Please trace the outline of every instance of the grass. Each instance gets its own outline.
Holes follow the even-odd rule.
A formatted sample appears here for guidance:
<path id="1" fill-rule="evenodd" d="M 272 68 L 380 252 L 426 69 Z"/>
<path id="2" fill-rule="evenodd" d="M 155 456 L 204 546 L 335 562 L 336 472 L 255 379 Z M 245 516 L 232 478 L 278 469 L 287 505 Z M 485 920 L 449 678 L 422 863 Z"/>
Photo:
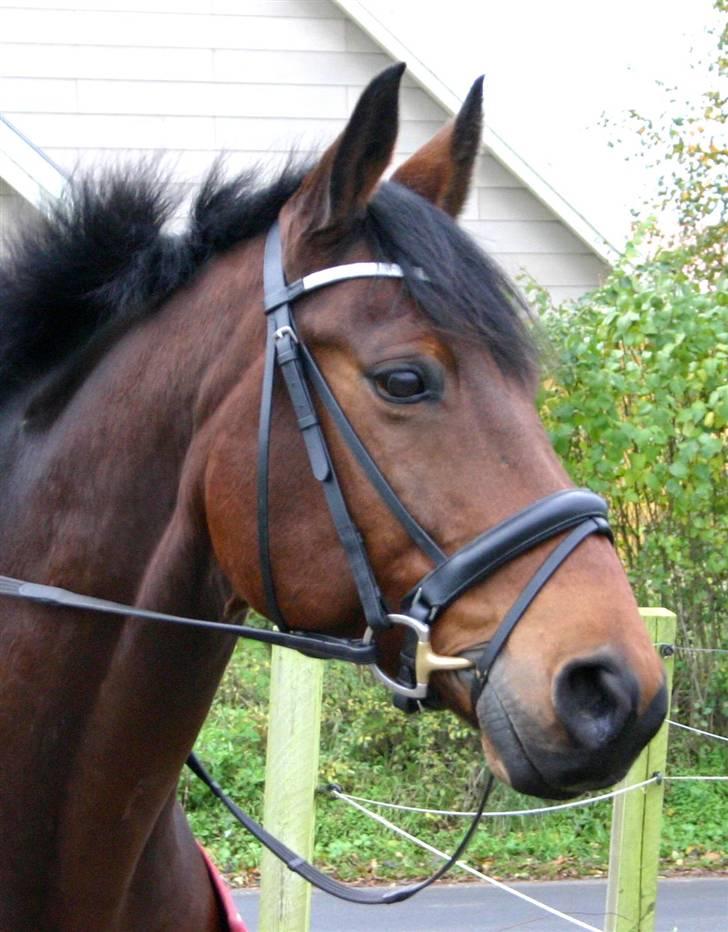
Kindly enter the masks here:
<path id="1" fill-rule="evenodd" d="M 441 809 L 473 809 L 485 772 L 478 737 L 449 712 L 406 717 L 392 707 L 387 693 L 366 672 L 346 665 L 328 664 L 325 680 L 320 771 L 321 783 L 338 782 L 349 793 L 387 801 Z M 488 819 L 472 841 L 467 857 L 471 864 L 496 877 L 509 879 L 605 876 L 609 844 L 610 804 L 606 802 L 575 810 L 539 816 Z M 248 643 L 237 649 L 195 750 L 238 804 L 256 818 L 261 818 L 264 783 L 264 764 L 269 675 L 267 647 Z M 317 796 L 316 863 L 343 880 L 364 882 L 410 880 L 430 874 L 436 863 L 434 858 L 329 795 Z M 685 783 L 666 785 L 661 855 L 661 870 L 728 870 L 724 831 L 728 821 L 728 791 L 723 783 Z M 240 884 L 257 882 L 260 847 L 192 776 L 184 775 L 179 789 L 194 832 L 221 868 Z M 728 757 L 720 744 L 671 733 L 669 773 L 726 774 Z M 467 826 L 467 820 L 427 815 L 384 812 L 393 821 L 443 851 L 452 851 Z M 505 810 L 541 805 L 499 784 L 487 808 Z"/>

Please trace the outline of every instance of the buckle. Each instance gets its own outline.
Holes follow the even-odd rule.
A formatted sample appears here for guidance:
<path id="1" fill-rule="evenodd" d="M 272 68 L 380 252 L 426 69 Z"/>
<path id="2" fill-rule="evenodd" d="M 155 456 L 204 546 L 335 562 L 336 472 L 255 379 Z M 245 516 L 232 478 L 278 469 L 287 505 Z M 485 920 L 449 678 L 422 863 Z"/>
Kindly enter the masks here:
<path id="1" fill-rule="evenodd" d="M 388 614 L 387 619 L 390 625 L 402 625 L 413 631 L 417 638 L 415 657 L 415 687 L 409 686 L 390 676 L 381 669 L 376 663 L 368 665 L 374 676 L 395 694 L 409 698 L 422 700 L 426 698 L 429 690 L 429 679 L 431 672 L 452 671 L 466 669 L 474 666 L 474 662 L 464 657 L 453 657 L 436 653 L 432 648 L 430 639 L 431 631 L 430 626 L 408 615 Z M 362 637 L 363 644 L 371 644 L 375 631 L 369 626 Z"/>
<path id="2" fill-rule="evenodd" d="M 289 337 L 294 344 L 299 342 L 296 334 L 291 326 L 285 325 L 275 330 L 272 338 L 277 342 L 285 337 Z"/>

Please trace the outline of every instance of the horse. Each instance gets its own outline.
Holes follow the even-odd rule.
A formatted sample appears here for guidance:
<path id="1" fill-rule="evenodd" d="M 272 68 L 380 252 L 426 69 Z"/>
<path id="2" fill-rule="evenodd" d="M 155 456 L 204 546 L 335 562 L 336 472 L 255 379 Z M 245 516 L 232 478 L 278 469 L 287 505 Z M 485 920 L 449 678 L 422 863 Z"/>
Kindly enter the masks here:
<path id="1" fill-rule="evenodd" d="M 602 516 L 591 517 L 587 534 L 541 578 L 485 674 L 476 659 L 493 641 L 502 619 L 572 526 L 550 520 L 548 535 L 529 532 L 532 510 L 561 509 L 576 491 L 552 449 L 534 407 L 539 365 L 526 309 L 518 291 L 454 221 L 465 203 L 481 134 L 481 84 L 477 81 L 457 117 L 383 181 L 397 136 L 400 64 L 370 82 L 341 135 L 312 166 L 289 166 L 263 184 L 251 173 L 228 181 L 214 168 L 192 205 L 187 229 L 171 234 L 166 224 L 176 208 L 158 168 L 149 165 L 76 181 L 73 196 L 22 234 L 1 271 L 0 573 L 154 611 L 229 619 L 248 609 L 280 617 L 282 626 L 330 639 L 357 638 L 368 628 L 380 675 L 394 683 L 409 641 L 417 602 L 443 553 L 451 592 L 438 612 L 428 609 L 433 694 L 479 730 L 491 772 L 521 792 L 559 799 L 618 780 L 666 714 L 664 676 Z M 3 598 L 0 628 L 0 833 L 6 849 L 0 865 L 0 928 L 7 930 L 215 930 L 227 927 L 210 873 L 175 797 L 177 782 L 234 646 L 234 633 L 187 628 Z M 299 340 L 394 497 L 433 545 L 422 549 L 379 493 L 329 405 L 317 396 L 305 417 L 288 402 L 283 378 L 269 375 L 264 489 L 260 479 L 260 423 L 270 316 L 295 298 L 295 317 L 272 334 L 292 351 Z M 342 544 L 309 459 L 312 430 L 325 444 L 353 530 Z M 526 541 L 460 585 L 458 567 L 511 525 L 515 513 Z M 376 627 L 359 594 L 368 585 L 389 609 L 415 588 L 410 611 Z M 265 255 L 275 225 L 284 298 L 269 298 Z M 352 572 L 348 548 L 354 548 L 369 564 Z"/>

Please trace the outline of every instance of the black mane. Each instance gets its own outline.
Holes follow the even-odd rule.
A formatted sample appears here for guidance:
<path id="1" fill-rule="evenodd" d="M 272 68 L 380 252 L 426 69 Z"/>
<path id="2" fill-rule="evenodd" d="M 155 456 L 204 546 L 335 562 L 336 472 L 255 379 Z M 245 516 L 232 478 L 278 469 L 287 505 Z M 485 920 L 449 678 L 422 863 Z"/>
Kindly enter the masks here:
<path id="1" fill-rule="evenodd" d="M 257 185 L 254 170 L 226 182 L 215 166 L 195 198 L 186 230 L 175 236 L 164 231 L 178 204 L 168 180 L 153 166 L 144 166 L 72 182 L 69 195 L 58 202 L 48 216 L 37 218 L 11 243 L 9 255 L 0 265 L 0 399 L 50 372 L 108 334 L 108 344 L 139 320 L 150 315 L 210 259 L 246 239 L 266 231 L 301 182 L 305 170 L 290 165 L 268 186 Z M 500 367 L 522 377 L 533 370 L 536 355 L 524 324 L 527 309 L 510 281 L 446 215 L 396 183 L 387 183 L 378 189 L 362 225 L 364 234 L 377 255 L 404 266 L 406 284 L 423 311 L 439 329 L 485 339 Z M 430 282 L 424 283 L 412 270 L 425 268 Z"/>

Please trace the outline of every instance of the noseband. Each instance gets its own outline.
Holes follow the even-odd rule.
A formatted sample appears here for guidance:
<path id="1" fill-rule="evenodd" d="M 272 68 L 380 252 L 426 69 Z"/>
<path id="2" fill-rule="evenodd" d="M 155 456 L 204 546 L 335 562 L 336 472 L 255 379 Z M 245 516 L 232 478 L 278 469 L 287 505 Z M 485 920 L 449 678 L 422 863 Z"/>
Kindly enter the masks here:
<path id="1" fill-rule="evenodd" d="M 360 600 L 367 627 L 362 643 L 372 644 L 379 632 L 401 625 L 407 630 L 398 676 L 389 676 L 376 661 L 370 665 L 374 675 L 394 693 L 396 705 L 408 712 L 436 701 L 429 682 L 431 672 L 473 669 L 473 707 L 477 701 L 493 665 L 515 627 L 546 582 L 584 539 L 594 533 L 611 537 L 605 500 L 586 489 L 563 490 L 538 500 L 447 556 L 405 507 L 357 435 L 296 328 L 291 304 L 303 295 L 343 281 L 366 278 L 405 278 L 401 266 L 391 263 L 361 262 L 322 269 L 287 285 L 278 222 L 267 233 L 264 262 L 264 302 L 267 321 L 266 350 L 259 425 L 257 504 L 259 556 L 268 614 L 282 632 L 289 630 L 277 600 L 270 556 L 268 493 L 270 431 L 275 373 L 280 370 L 303 438 L 312 474 L 320 482 Z M 379 496 L 416 545 L 436 565 L 403 598 L 398 612 L 392 612 L 383 599 L 362 538 L 348 511 L 312 398 L 311 387 Z M 442 612 L 468 590 L 494 573 L 500 566 L 566 530 L 570 532 L 548 556 L 524 588 L 475 662 L 463 657 L 448 657 L 433 652 L 430 629 Z M 427 282 L 424 271 L 415 272 Z"/>

